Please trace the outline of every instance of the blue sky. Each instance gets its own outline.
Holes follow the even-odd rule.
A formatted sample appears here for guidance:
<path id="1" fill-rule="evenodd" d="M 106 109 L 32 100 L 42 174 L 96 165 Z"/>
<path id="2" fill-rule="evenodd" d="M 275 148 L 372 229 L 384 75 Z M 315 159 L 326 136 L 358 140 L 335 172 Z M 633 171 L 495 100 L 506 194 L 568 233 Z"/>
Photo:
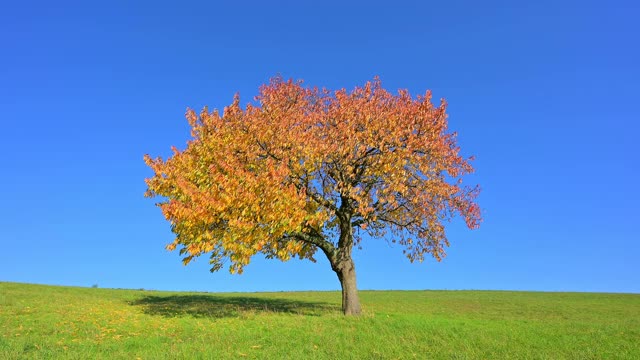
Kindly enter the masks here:
<path id="1" fill-rule="evenodd" d="M 379 75 L 386 89 L 408 88 L 414 95 L 432 88 L 435 98 L 445 97 L 449 104 L 450 128 L 458 132 L 463 154 L 476 156 L 476 173 L 467 180 L 483 187 L 479 200 L 485 220 L 479 230 L 469 231 L 457 220 L 450 224 L 448 258 L 410 265 L 397 246 L 373 239 L 355 254 L 360 289 L 504 289 L 558 291 L 640 292 L 640 194 L 639 120 L 640 46 L 639 4 L 631 1 L 445 2 L 301 2 L 235 2 L 231 5 L 214 5 L 210 2 L 182 2 L 178 5 L 160 2 L 5 2 L 0 8 L 0 229 L 0 281 L 88 286 L 206 291 L 329 290 L 340 286 L 324 258 L 315 264 L 296 260 L 284 263 L 256 258 L 241 276 L 209 272 L 205 257 L 183 268 L 178 254 L 163 249 L 172 239 L 171 229 L 152 200 L 144 198 L 144 178 L 152 174 L 142 161 L 143 154 L 168 155 L 172 144 L 183 148 L 190 132 L 183 116 L 186 108 L 224 108 L 238 91 L 246 103 L 257 93 L 258 86 L 276 74 L 331 88 L 351 88 Z"/>

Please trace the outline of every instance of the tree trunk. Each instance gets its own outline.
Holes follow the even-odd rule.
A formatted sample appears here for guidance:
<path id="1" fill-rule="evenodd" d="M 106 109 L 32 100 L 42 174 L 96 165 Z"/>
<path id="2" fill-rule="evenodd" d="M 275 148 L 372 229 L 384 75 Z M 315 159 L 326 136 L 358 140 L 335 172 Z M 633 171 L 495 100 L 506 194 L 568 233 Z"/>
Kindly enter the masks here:
<path id="1" fill-rule="evenodd" d="M 342 308 L 344 315 L 359 315 L 361 311 L 356 282 L 356 276 L 355 267 L 352 259 L 348 259 L 344 260 L 334 269 L 340 281 L 342 290 Z"/>

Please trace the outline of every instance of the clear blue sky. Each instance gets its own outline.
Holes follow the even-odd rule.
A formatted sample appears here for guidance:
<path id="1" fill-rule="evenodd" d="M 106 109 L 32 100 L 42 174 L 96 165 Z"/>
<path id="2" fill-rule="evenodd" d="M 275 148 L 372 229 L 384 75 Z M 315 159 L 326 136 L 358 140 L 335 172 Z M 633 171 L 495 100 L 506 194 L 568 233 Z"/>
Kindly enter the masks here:
<path id="1" fill-rule="evenodd" d="M 306 84 L 349 89 L 378 75 L 387 89 L 407 88 L 415 94 L 432 88 L 435 98 L 445 97 L 449 103 L 450 127 L 458 132 L 463 153 L 476 156 L 476 173 L 469 180 L 484 188 L 479 200 L 485 219 L 479 231 L 466 230 L 458 220 L 450 225 L 448 258 L 412 265 L 384 240 L 372 241 L 355 255 L 360 289 L 499 289 L 575 291 L 640 292 L 640 153 L 639 149 L 640 12 L 636 1 L 575 1 L 493 2 L 489 1 L 349 2 L 237 2 L 226 6 L 189 2 L 172 5 L 162 2 L 57 2 L 5 1 L 0 7 L 0 281 L 108 287 L 219 291 L 247 291 L 339 288 L 339 282 L 323 258 L 317 264 L 295 260 L 285 263 L 256 258 L 242 276 L 208 272 L 206 257 L 184 268 L 177 254 L 163 250 L 173 235 L 153 200 L 144 198 L 144 178 L 152 174 L 142 161 L 143 154 L 168 155 L 171 144 L 183 147 L 188 137 L 185 108 L 223 108 L 237 91 L 247 103 L 257 92 L 257 87 L 276 74 L 306 80 Z"/>

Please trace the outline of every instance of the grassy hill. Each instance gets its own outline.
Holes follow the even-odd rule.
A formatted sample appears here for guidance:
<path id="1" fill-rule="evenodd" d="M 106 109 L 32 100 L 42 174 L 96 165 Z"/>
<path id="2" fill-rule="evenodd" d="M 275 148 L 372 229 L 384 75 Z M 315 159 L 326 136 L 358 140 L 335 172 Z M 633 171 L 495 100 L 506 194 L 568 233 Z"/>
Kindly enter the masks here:
<path id="1" fill-rule="evenodd" d="M 361 299 L 365 315 L 357 318 L 344 318 L 339 311 L 340 294 L 336 292 L 248 293 L 182 293 L 64 287 L 8 283 L 0 283 L 0 359 L 37 359 L 41 358 L 106 359 L 222 359 L 226 358 L 287 359 L 562 359 L 640 359 L 640 294 L 554 293 L 478 291 L 361 291 Z"/>

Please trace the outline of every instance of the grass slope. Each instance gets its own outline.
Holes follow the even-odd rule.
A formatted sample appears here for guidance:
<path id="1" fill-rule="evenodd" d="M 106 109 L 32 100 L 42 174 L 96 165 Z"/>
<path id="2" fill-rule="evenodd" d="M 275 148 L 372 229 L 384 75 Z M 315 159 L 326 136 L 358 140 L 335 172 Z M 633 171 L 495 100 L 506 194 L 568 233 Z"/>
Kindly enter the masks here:
<path id="1" fill-rule="evenodd" d="M 361 298 L 365 314 L 357 318 L 344 318 L 339 311 L 340 294 L 336 292 L 250 293 L 207 294 L 63 287 L 9 283 L 0 283 L 0 359 L 44 358 L 101 359 L 221 359 L 230 358 L 289 359 L 411 359 L 415 358 L 472 359 L 640 359 L 640 295 L 622 294 L 508 292 L 480 291 L 361 291 Z"/>

